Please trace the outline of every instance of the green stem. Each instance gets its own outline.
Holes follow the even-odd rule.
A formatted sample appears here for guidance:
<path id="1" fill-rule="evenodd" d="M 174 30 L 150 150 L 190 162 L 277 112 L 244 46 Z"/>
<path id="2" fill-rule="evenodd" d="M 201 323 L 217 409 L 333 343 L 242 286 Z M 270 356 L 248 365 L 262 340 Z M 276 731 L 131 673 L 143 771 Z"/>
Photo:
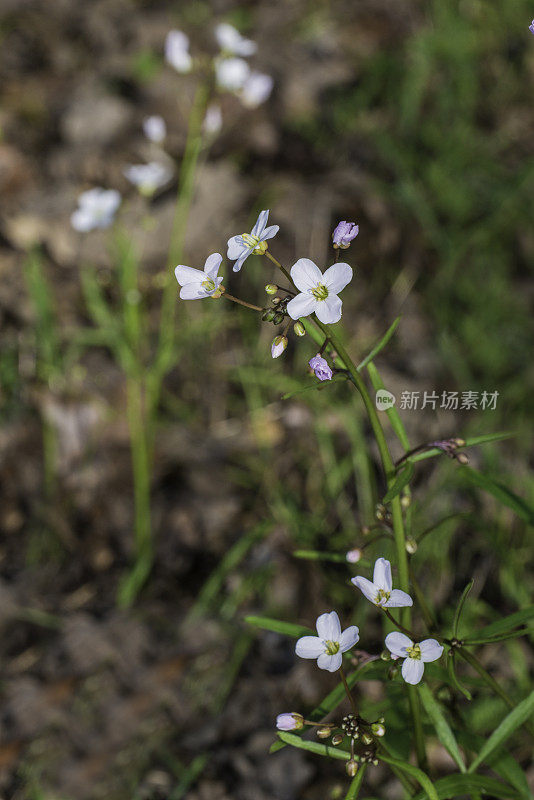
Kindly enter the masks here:
<path id="1" fill-rule="evenodd" d="M 356 716 L 360 716 L 353 696 L 349 686 L 342 666 L 339 669 L 339 671 L 345 690 L 347 696 L 350 702 L 353 711 Z"/>

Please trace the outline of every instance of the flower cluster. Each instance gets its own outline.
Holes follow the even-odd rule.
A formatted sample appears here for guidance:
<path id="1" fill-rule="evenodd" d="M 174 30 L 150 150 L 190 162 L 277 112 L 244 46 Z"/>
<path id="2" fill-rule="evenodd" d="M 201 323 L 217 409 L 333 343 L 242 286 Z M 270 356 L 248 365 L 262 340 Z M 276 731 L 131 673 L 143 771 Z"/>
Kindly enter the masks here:
<path id="1" fill-rule="evenodd" d="M 220 254 L 212 254 L 205 263 L 217 263 L 217 273 L 209 275 L 207 269 L 201 270 L 179 265 L 174 272 L 181 288 L 180 297 L 184 299 L 218 298 L 222 296 L 260 312 L 264 321 L 277 325 L 285 323 L 283 331 L 274 337 L 271 346 L 271 355 L 273 359 L 280 357 L 288 346 L 288 332 L 293 320 L 293 331 L 298 336 L 306 335 L 306 327 L 300 320 L 314 314 L 319 323 L 326 325 L 337 323 L 342 317 L 342 301 L 338 294 L 352 281 L 353 271 L 348 263 L 336 261 L 323 272 L 310 258 L 299 258 L 287 272 L 269 251 L 269 243 L 279 232 L 279 225 L 268 225 L 270 211 L 266 208 L 259 215 L 251 231 L 229 237 L 227 244 L 227 259 L 233 263 L 233 272 L 240 272 L 250 255 L 266 256 L 280 269 L 292 286 L 284 287 L 269 282 L 264 289 L 272 298 L 268 306 L 261 308 L 229 295 L 217 274 L 222 260 Z M 328 335 L 318 353 L 309 359 L 308 366 L 319 382 L 331 381 L 337 368 L 330 365 L 324 354 L 329 345 Z M 349 247 L 353 229 L 359 228 L 353 223 L 339 223 L 350 227 L 350 232 L 345 230 L 343 247 Z M 334 234 L 334 247 L 339 248 L 337 233 L 338 225 Z"/>

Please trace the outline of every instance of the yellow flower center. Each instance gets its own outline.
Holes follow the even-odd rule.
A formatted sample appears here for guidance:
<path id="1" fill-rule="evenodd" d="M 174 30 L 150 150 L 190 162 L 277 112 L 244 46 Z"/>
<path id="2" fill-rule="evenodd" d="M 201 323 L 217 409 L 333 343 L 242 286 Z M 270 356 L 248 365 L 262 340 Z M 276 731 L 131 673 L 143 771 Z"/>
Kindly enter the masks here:
<path id="1" fill-rule="evenodd" d="M 375 603 L 378 604 L 383 600 L 387 601 L 390 597 L 390 592 L 387 591 L 382 589 L 379 589 L 376 596 Z"/>
<path id="2" fill-rule="evenodd" d="M 315 288 L 311 290 L 311 293 L 316 300 L 321 301 L 326 300 L 329 294 L 328 290 L 326 286 L 322 284 L 318 284 Z"/>
<path id="3" fill-rule="evenodd" d="M 242 238 L 248 248 L 252 250 L 253 254 L 263 255 L 268 248 L 268 243 L 265 241 L 260 241 L 259 237 L 247 233 L 242 234 Z"/>
<path id="4" fill-rule="evenodd" d="M 213 291 L 216 289 L 216 285 L 213 279 L 209 278 L 205 279 L 207 280 L 202 281 L 201 285 L 207 292 Z"/>
<path id="5" fill-rule="evenodd" d="M 326 654 L 331 655 L 338 653 L 340 648 L 339 643 L 331 641 L 332 640 L 327 640 L 325 641 L 326 649 Z"/>
<path id="6" fill-rule="evenodd" d="M 411 647 L 407 648 L 407 656 L 415 660 L 420 660 L 421 658 L 421 652 L 419 644 L 415 644 Z"/>

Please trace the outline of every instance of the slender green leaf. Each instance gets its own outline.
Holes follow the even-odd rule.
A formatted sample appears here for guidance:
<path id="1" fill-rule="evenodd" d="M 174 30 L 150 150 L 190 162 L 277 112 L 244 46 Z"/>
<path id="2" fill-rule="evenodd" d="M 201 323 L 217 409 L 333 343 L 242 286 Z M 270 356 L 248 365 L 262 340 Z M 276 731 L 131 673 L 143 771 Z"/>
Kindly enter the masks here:
<path id="1" fill-rule="evenodd" d="M 468 437 L 465 441 L 465 447 L 469 447 L 491 442 L 504 440 L 513 437 L 515 434 L 508 432 L 483 435 L 475 437 Z M 443 455 L 443 451 L 438 448 L 430 448 L 430 449 L 420 452 L 408 457 L 407 460 L 408 460 L 414 463 L 436 456 Z"/>
<path id="2" fill-rule="evenodd" d="M 393 406 L 385 411 L 394 431 L 405 450 L 409 450 L 410 446 L 406 430 L 396 407 Z M 380 389 L 385 389 L 385 386 L 374 364 L 371 360 L 367 365 L 367 369 L 375 392 Z"/>
<path id="3" fill-rule="evenodd" d="M 531 634 L 532 630 L 528 628 L 524 628 L 518 630 L 492 637 L 471 638 L 471 637 L 463 640 L 464 644 L 469 646 L 496 643 L 503 641 L 521 637 L 522 636 Z"/>
<path id="4" fill-rule="evenodd" d="M 419 684 L 419 691 L 421 700 L 426 712 L 435 728 L 438 737 L 442 744 L 454 760 L 462 773 L 466 773 L 466 767 L 454 735 L 443 713 L 439 704 L 434 697 L 427 684 Z"/>
<path id="5" fill-rule="evenodd" d="M 359 768 L 357 773 L 351 782 L 349 789 L 345 797 L 345 800 L 357 800 L 358 795 L 365 775 L 367 764 L 362 764 Z"/>
<path id="6" fill-rule="evenodd" d="M 503 634 L 528 621 L 534 617 L 534 605 L 529 606 L 513 613 L 482 628 L 477 634 L 480 638 L 497 636 Z"/>
<path id="7" fill-rule="evenodd" d="M 474 580 L 471 580 L 465 587 L 459 600 L 455 611 L 453 623 L 453 631 L 452 633 L 453 637 L 457 637 L 458 633 L 458 628 L 461 614 L 466 600 L 474 584 Z"/>
<path id="8" fill-rule="evenodd" d="M 524 771 L 514 758 L 505 750 L 500 748 L 485 760 L 489 767 L 502 778 L 513 786 L 521 795 L 526 800 L 532 800 L 532 795 L 529 789 Z M 485 741 L 485 737 L 479 736 L 470 731 L 455 731 L 457 739 L 462 746 L 467 752 L 478 753 Z"/>
<path id="9" fill-rule="evenodd" d="M 439 800 L 437 792 L 430 778 L 421 770 L 408 763 L 385 755 L 382 753 L 378 753 L 378 758 L 382 761 L 404 772 L 414 778 L 420 785 L 424 791 L 421 797 L 427 797 L 431 800 Z"/>
<path id="10" fill-rule="evenodd" d="M 455 669 L 454 658 L 454 654 L 451 652 L 448 657 L 448 674 L 451 682 L 453 686 L 465 696 L 467 700 L 472 701 L 472 696 L 468 689 L 465 688 L 459 680 L 456 674 Z"/>
<path id="11" fill-rule="evenodd" d="M 337 747 L 313 741 L 307 741 L 296 735 L 285 732 L 279 732 L 277 736 L 285 743 L 300 749 L 320 755 L 330 757 L 341 760 L 350 760 L 350 753 Z M 273 747 L 270 751 L 273 752 Z"/>
<path id="12" fill-rule="evenodd" d="M 382 500 L 384 504 L 388 503 L 401 493 L 405 486 L 408 485 L 412 478 L 414 473 L 414 467 L 412 463 L 408 462 L 397 475 L 393 483 Z"/>
<path id="13" fill-rule="evenodd" d="M 359 372 L 381 352 L 390 340 L 395 332 L 401 320 L 401 316 L 398 316 L 391 325 L 385 334 L 364 359 L 358 364 L 356 368 Z"/>
<path id="14" fill-rule="evenodd" d="M 466 466 L 460 468 L 459 472 L 465 477 L 467 481 L 488 492 L 499 502 L 513 510 L 521 519 L 534 526 L 534 509 L 529 506 L 526 501 L 507 487 L 470 467 Z"/>
<path id="15" fill-rule="evenodd" d="M 259 628 L 281 634 L 297 638 L 308 635 L 316 635 L 316 632 L 306 627 L 265 617 L 252 615 L 245 617 L 245 622 Z"/>
<path id="16" fill-rule="evenodd" d="M 488 776 L 484 776 L 467 774 L 454 774 L 438 780 L 434 784 L 436 795 L 440 800 L 448 800 L 459 795 L 464 795 L 479 792 L 486 793 L 492 797 L 499 798 L 503 800 L 514 800 L 520 796 L 517 791 L 508 785 Z M 425 800 L 426 794 L 422 791 L 413 800 Z"/>
<path id="17" fill-rule="evenodd" d="M 530 695 L 521 702 L 507 715 L 493 732 L 480 751 L 478 755 L 469 767 L 469 772 L 473 773 L 487 757 L 503 744 L 534 712 L 534 690 Z"/>
<path id="18" fill-rule="evenodd" d="M 287 400 L 299 394 L 312 390 L 323 390 L 336 383 L 347 382 L 347 375 L 338 375 L 333 377 L 330 381 L 316 381 L 307 386 L 284 394 L 281 399 L 283 400 Z"/>

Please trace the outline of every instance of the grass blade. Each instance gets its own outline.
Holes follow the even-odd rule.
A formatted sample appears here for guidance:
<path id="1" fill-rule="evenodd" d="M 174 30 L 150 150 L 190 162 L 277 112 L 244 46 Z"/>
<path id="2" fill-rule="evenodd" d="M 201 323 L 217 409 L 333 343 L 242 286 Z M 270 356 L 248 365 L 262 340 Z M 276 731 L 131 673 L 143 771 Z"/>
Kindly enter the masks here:
<path id="1" fill-rule="evenodd" d="M 435 728 L 438 738 L 449 754 L 453 758 L 461 772 L 465 773 L 467 770 L 454 735 L 443 713 L 439 704 L 435 699 L 427 684 L 422 684 L 418 687 L 421 700 L 427 714 Z"/>
<path id="2" fill-rule="evenodd" d="M 371 362 L 384 348 L 388 343 L 397 329 L 402 317 L 398 316 L 391 325 L 385 334 L 365 358 L 358 364 L 356 368 L 359 372 Z"/>
<path id="3" fill-rule="evenodd" d="M 261 629 L 297 638 L 308 635 L 316 635 L 316 632 L 306 627 L 273 619 L 266 617 L 252 615 L 245 617 L 245 622 Z"/>
<path id="4" fill-rule="evenodd" d="M 383 499 L 384 504 L 388 503 L 401 493 L 405 486 L 408 485 L 412 478 L 414 473 L 414 467 L 412 463 L 408 462 L 397 475 L 393 483 Z"/>
<path id="5" fill-rule="evenodd" d="M 470 483 L 484 490 L 492 495 L 497 501 L 513 510 L 519 518 L 531 525 L 534 525 L 534 510 L 528 505 L 526 501 L 507 487 L 472 468 L 467 466 L 460 468 L 460 472 L 466 479 Z"/>
<path id="6" fill-rule="evenodd" d="M 461 596 L 459 600 L 455 611 L 453 623 L 453 637 L 457 637 L 460 618 L 465 602 L 474 584 L 474 580 L 471 580 L 465 587 Z"/>
<path id="7" fill-rule="evenodd" d="M 483 746 L 478 755 L 469 767 L 469 773 L 475 772 L 482 762 L 506 741 L 534 712 L 534 691 L 520 703 L 504 718 Z"/>

